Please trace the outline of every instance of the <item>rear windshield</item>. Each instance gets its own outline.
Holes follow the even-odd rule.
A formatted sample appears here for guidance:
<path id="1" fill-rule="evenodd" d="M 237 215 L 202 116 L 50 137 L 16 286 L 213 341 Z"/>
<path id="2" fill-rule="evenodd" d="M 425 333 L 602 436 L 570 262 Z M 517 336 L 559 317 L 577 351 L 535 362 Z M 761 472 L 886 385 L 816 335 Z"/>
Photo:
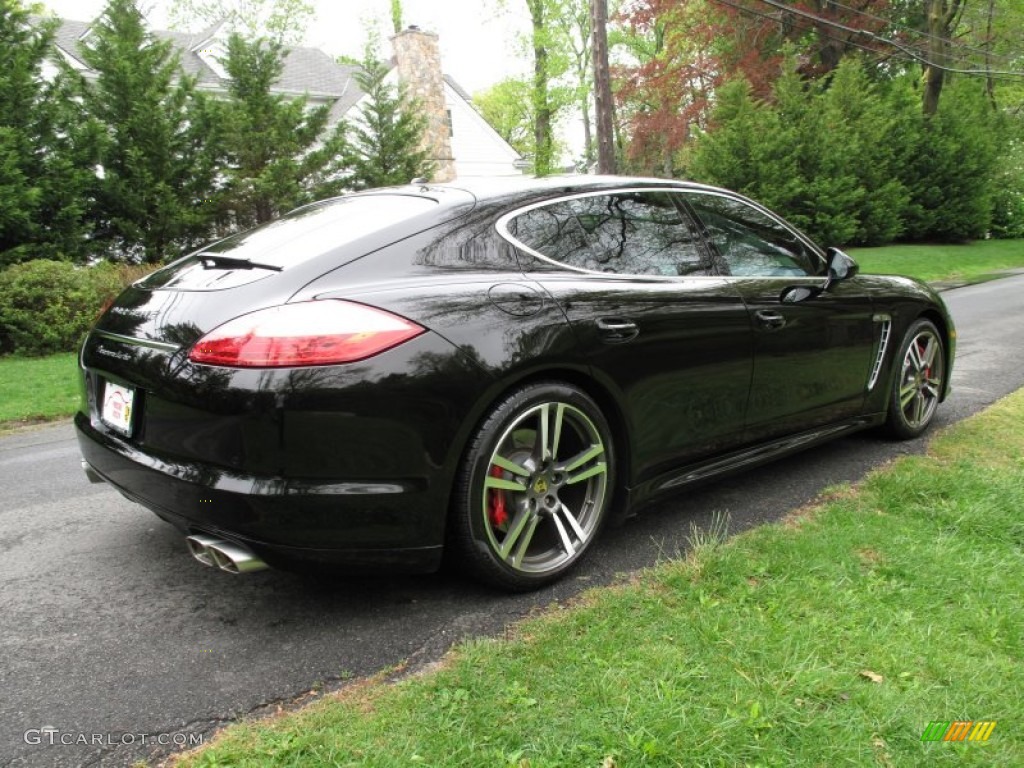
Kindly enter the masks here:
<path id="1" fill-rule="evenodd" d="M 437 204 L 432 198 L 407 195 L 367 195 L 340 198 L 304 207 L 258 227 L 223 239 L 150 275 L 141 284 L 148 288 L 210 289 L 242 284 L 304 262 L 377 231 L 426 212 Z M 239 268 L 241 262 L 249 262 L 252 266 Z M 217 263 L 217 257 L 225 258 L 223 262 Z"/>

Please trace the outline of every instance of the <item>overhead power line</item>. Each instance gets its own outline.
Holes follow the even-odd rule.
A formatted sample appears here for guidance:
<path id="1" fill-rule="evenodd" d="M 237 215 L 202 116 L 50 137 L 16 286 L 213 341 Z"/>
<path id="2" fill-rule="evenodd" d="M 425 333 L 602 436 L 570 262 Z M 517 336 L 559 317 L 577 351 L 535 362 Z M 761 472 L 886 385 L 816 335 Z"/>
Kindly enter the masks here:
<path id="1" fill-rule="evenodd" d="M 1000 80 L 1024 78 L 1024 71 L 998 70 L 987 68 L 970 68 L 954 67 L 933 62 L 913 49 L 896 41 L 867 30 L 854 27 L 829 19 L 799 8 L 783 4 L 774 0 L 757 0 L 784 13 L 803 18 L 821 25 L 844 32 L 851 37 L 838 37 L 819 30 L 822 35 L 828 39 L 877 55 L 879 51 L 857 40 L 870 41 L 897 50 L 905 56 L 926 66 L 936 68 L 948 73 L 972 76 L 984 76 Z M 771 14 L 758 11 L 750 6 L 729 0 L 713 0 L 719 4 L 730 7 L 746 15 L 757 17 L 779 24 L 783 23 L 783 19 Z"/>
<path id="2" fill-rule="evenodd" d="M 952 46 L 960 51 L 970 51 L 990 58 L 1011 61 L 1023 58 L 1024 54 L 1000 54 L 944 38 L 891 19 L 874 14 L 862 9 L 858 9 L 835 0 L 829 0 L 829 5 L 839 8 L 858 16 L 880 22 L 886 25 L 917 36 L 922 38 L 949 42 Z"/>
<path id="3" fill-rule="evenodd" d="M 993 76 L 1020 78 L 1024 78 L 1024 72 L 1018 71 L 983 69 L 963 69 L 944 65 L 931 61 L 912 49 L 895 41 L 870 31 L 849 26 L 793 6 L 788 6 L 776 0 L 757 0 L 760 2 L 787 13 L 827 26 L 840 30 L 848 34 L 871 40 L 895 48 L 911 58 L 926 66 L 954 74 Z"/>

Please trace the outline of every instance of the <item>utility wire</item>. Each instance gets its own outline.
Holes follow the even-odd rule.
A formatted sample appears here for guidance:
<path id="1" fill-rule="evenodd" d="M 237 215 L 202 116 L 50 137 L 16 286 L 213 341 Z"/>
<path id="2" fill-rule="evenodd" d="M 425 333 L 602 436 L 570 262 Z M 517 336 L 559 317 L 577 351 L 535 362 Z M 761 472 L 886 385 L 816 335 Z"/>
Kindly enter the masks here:
<path id="1" fill-rule="evenodd" d="M 946 39 L 923 30 L 916 29 L 906 24 L 874 14 L 862 9 L 858 9 L 834 0 L 829 0 L 829 5 L 846 10 L 854 14 L 880 22 L 888 26 L 928 39 L 948 42 L 955 48 L 973 52 L 991 58 L 1004 59 L 1008 61 L 1013 61 L 1024 57 L 1024 53 L 1000 54 L 983 49 Z M 967 60 L 966 56 L 960 58 Z"/>
<path id="2" fill-rule="evenodd" d="M 793 6 L 788 6 L 774 0 L 760 0 L 758 1 L 783 12 L 803 18 L 847 33 L 855 37 L 865 38 L 897 49 L 909 57 L 929 67 L 953 74 L 995 76 L 1014 78 L 1024 78 L 1024 72 L 1020 71 L 993 70 L 989 69 L 964 69 L 942 65 L 931 61 L 911 48 L 867 30 L 855 28 L 817 15 Z M 846 42 L 856 45 L 852 39 Z"/>
<path id="3" fill-rule="evenodd" d="M 946 72 L 974 76 L 985 76 L 1000 81 L 1013 81 L 1024 77 L 1024 72 L 1005 71 L 981 69 L 960 69 L 932 64 L 928 60 L 903 46 L 878 35 L 824 19 L 819 18 L 806 12 L 799 12 L 795 15 L 808 16 L 823 23 L 827 26 L 840 29 L 856 37 L 865 38 L 900 51 L 912 59 L 929 66 L 933 66 Z M 716 3 L 730 7 L 745 15 L 757 17 L 781 25 L 784 21 L 777 16 L 756 10 L 748 6 L 728 0 L 712 0 Z M 819 29 L 818 32 L 824 37 L 832 41 L 853 47 L 880 58 L 885 58 L 877 48 L 870 47 L 854 39 L 835 36 Z M 797 9 L 779 5 L 768 0 L 759 0 L 785 12 L 796 11 Z"/>
<path id="4" fill-rule="evenodd" d="M 855 28 L 832 20 L 821 17 L 815 14 L 793 6 L 788 6 L 776 0 L 758 0 L 763 3 L 784 12 L 792 14 L 811 21 L 838 29 L 852 35 L 863 37 L 893 47 L 926 66 L 954 74 L 1017 77 L 1024 77 L 1024 72 L 984 69 L 963 69 L 941 65 L 926 58 L 911 48 L 867 30 Z"/>

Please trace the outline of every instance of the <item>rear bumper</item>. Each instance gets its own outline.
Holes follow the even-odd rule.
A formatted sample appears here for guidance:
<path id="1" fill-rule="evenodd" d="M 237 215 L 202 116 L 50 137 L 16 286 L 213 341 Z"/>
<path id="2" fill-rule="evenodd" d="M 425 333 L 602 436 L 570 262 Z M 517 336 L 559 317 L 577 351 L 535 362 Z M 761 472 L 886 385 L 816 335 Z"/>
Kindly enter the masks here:
<path id="1" fill-rule="evenodd" d="M 95 428 L 84 413 L 75 416 L 78 441 L 88 474 L 108 482 L 128 498 L 144 506 L 186 534 L 207 533 L 245 544 L 267 563 L 281 567 L 316 564 L 362 568 L 384 567 L 390 571 L 424 572 L 437 569 L 441 558 L 447 495 L 439 491 L 439 478 L 414 478 L 367 482 L 319 482 L 247 475 L 215 466 L 163 459 L 137 449 L 127 441 Z"/>

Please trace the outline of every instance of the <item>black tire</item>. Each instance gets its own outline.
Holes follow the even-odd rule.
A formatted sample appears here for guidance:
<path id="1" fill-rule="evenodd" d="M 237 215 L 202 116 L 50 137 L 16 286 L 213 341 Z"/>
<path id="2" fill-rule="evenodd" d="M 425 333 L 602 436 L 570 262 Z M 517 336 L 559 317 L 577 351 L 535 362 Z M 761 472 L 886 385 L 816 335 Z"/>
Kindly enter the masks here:
<path id="1" fill-rule="evenodd" d="M 472 437 L 456 479 L 451 522 L 452 542 L 459 564 L 478 580 L 508 591 L 527 591 L 557 580 L 582 559 L 601 529 L 613 496 L 615 470 L 614 451 L 608 422 L 592 399 L 576 387 L 560 382 L 538 382 L 520 388 L 497 403 Z"/>
<path id="2" fill-rule="evenodd" d="M 916 438 L 926 431 L 932 422 L 944 389 L 946 372 L 945 350 L 940 333 L 934 323 L 926 319 L 917 319 L 908 329 L 894 361 L 894 370 L 892 374 L 885 431 L 892 437 L 903 440 Z"/>

